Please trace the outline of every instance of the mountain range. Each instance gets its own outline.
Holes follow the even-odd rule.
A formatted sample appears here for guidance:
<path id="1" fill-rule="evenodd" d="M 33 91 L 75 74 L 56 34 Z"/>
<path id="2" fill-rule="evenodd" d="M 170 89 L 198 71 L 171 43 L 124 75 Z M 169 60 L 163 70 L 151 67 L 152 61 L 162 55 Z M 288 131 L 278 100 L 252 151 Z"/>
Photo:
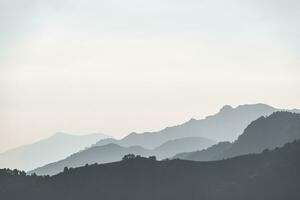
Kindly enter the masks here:
<path id="1" fill-rule="evenodd" d="M 6 168 L 26 170 L 32 170 L 38 166 L 42 166 L 46 164 L 60 160 L 68 156 L 73 153 L 81 150 L 92 145 L 97 141 L 104 138 L 108 138 L 109 136 L 102 134 L 75 135 L 60 132 L 52 136 L 32 144 L 26 145 L 4 152 L 0 154 L 0 168 Z"/>
<path id="2" fill-rule="evenodd" d="M 28 172 L 28 174 L 34 173 L 38 175 L 53 175 L 63 171 L 64 167 L 78 167 L 86 165 L 84 164 L 105 163 L 119 161 L 124 155 L 129 154 L 134 154 L 144 156 L 148 156 L 155 155 L 158 159 L 162 159 L 174 156 L 176 154 L 183 151 L 203 149 L 215 144 L 215 142 L 209 139 L 198 137 L 193 137 L 189 138 L 183 138 L 169 141 L 152 150 L 149 150 L 139 146 L 123 147 L 119 145 L 112 143 L 101 146 L 94 146 L 92 147 L 74 154 L 64 159 L 57 162 L 51 163 Z"/>
<path id="3" fill-rule="evenodd" d="M 264 104 L 252 104 L 248 105 L 242 105 L 235 108 L 227 105 L 222 108 L 219 112 L 214 115 L 212 115 L 200 120 L 192 119 L 185 123 L 180 125 L 169 127 L 157 132 L 132 133 L 120 140 L 112 139 L 108 139 L 100 140 L 96 145 L 100 146 L 106 144 L 113 143 L 118 144 L 125 147 L 136 145 L 149 149 L 153 149 L 166 142 L 172 140 L 187 137 L 206 137 L 218 142 L 223 141 L 231 141 L 235 140 L 252 121 L 262 116 L 266 116 L 270 114 L 279 110 L 281 110 Z"/>
<path id="4" fill-rule="evenodd" d="M 153 150 L 149 150 L 139 146 L 123 147 L 113 143 L 100 146 L 93 146 L 93 147 L 75 154 L 63 160 L 40 167 L 28 173 L 35 173 L 39 175 L 53 175 L 63 171 L 64 167 L 78 167 L 87 164 L 113 162 L 119 160 L 126 154 L 135 154 L 145 156 L 155 155 L 158 159 L 162 159 L 175 156 L 174 158 L 186 159 L 190 160 L 203 161 L 219 160 L 245 154 L 255 153 L 259 153 L 265 149 L 273 149 L 277 147 L 280 147 L 287 143 L 300 138 L 300 114 L 283 111 L 279 111 L 271 114 L 270 116 L 265 117 L 263 116 L 254 121 L 247 126 L 242 135 L 239 136 L 237 140 L 232 143 L 228 142 L 223 142 L 213 145 L 214 142 L 204 138 L 185 138 L 168 141 Z M 199 150 L 203 151 L 174 155 L 178 153 L 184 152 L 189 149 Z"/>
<path id="5" fill-rule="evenodd" d="M 168 200 L 180 200 L 184 199 L 195 200 L 241 200 L 280 200 L 284 199 L 295 200 L 300 199 L 299 184 L 300 186 L 300 159 L 299 155 L 300 149 L 300 141 L 296 141 L 271 151 L 264 151 L 260 154 L 256 154 L 246 155 L 220 161 L 200 162 L 180 160 L 173 160 L 157 161 L 152 158 L 147 158 L 131 156 L 122 161 L 106 164 L 99 165 L 95 164 L 73 169 L 65 168 L 64 172 L 51 177 L 47 176 L 28 176 L 23 172 L 6 169 L 0 170 L 0 194 L 1 198 L 11 200 L 27 199 L 36 200 L 78 200 L 84 199 L 89 200 L 96 199 L 117 200 L 121 199 L 140 200 L 157 200 L 161 199 Z"/>
<path id="6" fill-rule="evenodd" d="M 277 147 L 280 147 L 289 142 L 291 142 L 297 139 L 300 139 L 300 114 L 296 113 L 281 111 L 283 112 L 276 112 L 267 117 L 263 116 L 254 121 L 244 130 L 243 134 L 240 135 L 237 140 L 232 143 L 226 142 L 219 143 L 201 151 L 192 152 L 188 153 L 182 153 L 175 156 L 174 158 L 187 159 L 185 160 L 205 161 L 218 160 L 237 156 L 245 154 L 255 153 L 259 153 L 266 149 L 273 149 Z"/>
<path id="7" fill-rule="evenodd" d="M 230 106 L 225 106 L 217 113 L 200 120 L 192 119 L 183 124 L 166 128 L 158 132 L 132 133 L 122 139 L 118 140 L 110 138 L 104 135 L 74 136 L 67 134 L 59 133 L 47 139 L 28 145 L 23 146 L 0 154 L 0 167 L 16 168 L 27 171 L 64 159 L 81 150 L 95 146 L 101 146 L 113 143 L 126 148 L 134 146 L 139 146 L 147 150 L 155 153 L 159 159 L 171 157 L 180 152 L 189 152 L 198 150 L 202 150 L 204 146 L 194 146 L 199 144 L 197 140 L 193 143 L 194 138 L 208 138 L 216 142 L 225 141 L 233 142 L 252 121 L 262 116 L 267 116 L 277 111 L 282 110 L 263 104 L 249 104 L 247 105 L 241 105 L 234 108 Z M 168 148 L 163 144 L 169 142 Z M 176 141 L 180 143 L 180 145 L 176 145 Z M 295 113 L 299 110 L 293 110 Z M 116 159 L 110 159 L 111 162 Z M 100 156 L 103 153 L 99 152 Z"/>
<path id="8" fill-rule="evenodd" d="M 18 170 L 0 169 L 0 197 L 8 200 L 31 199 L 58 200 L 97 199 L 116 200 L 120 199 L 141 200 L 156 200 L 161 199 L 170 200 L 195 199 L 212 200 L 253 200 L 279 200 L 283 199 L 296 200 L 300 199 L 299 187 L 300 183 L 300 117 L 299 110 L 284 111 L 261 104 L 239 106 L 235 108 L 225 106 L 217 114 L 201 120 L 192 120 L 182 125 L 171 127 L 155 133 L 132 134 L 120 140 L 110 139 L 100 139 L 105 135 L 74 136 L 60 133 L 42 141 L 0 154 L 0 164 L 11 156 L 10 163 L 28 167 L 32 163 L 37 165 L 54 156 L 62 156 L 63 152 L 66 158 L 43 166 L 27 173 Z M 272 113 L 260 116 L 249 122 L 234 141 L 217 142 L 198 135 L 204 134 L 200 131 L 208 130 L 207 135 L 221 136 L 221 128 L 228 132 L 234 121 L 241 126 L 247 117 L 256 115 L 259 110 L 268 110 Z M 201 132 L 195 137 L 196 129 Z M 156 140 L 160 138 L 164 138 L 161 143 Z M 137 144 L 130 146 L 125 146 L 134 142 Z M 225 123 L 227 116 L 229 125 Z M 148 137 L 150 143 L 145 143 Z M 154 148 L 144 148 L 148 145 Z M 84 147 L 82 141 L 86 141 Z M 65 152 L 66 149 L 73 152 Z M 48 158 L 43 158 L 44 154 Z M 240 115 L 240 119 L 236 113 Z"/>

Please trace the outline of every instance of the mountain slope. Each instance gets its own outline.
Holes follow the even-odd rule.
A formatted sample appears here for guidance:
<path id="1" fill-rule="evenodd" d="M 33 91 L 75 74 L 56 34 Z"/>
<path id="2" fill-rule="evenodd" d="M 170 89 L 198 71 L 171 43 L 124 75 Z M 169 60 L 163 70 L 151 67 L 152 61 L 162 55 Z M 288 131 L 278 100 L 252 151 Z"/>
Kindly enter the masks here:
<path id="1" fill-rule="evenodd" d="M 206 148 L 214 144 L 213 141 L 205 138 L 197 137 L 191 138 L 185 138 L 169 141 L 163 144 L 159 147 L 153 150 L 145 149 L 139 146 L 123 147 L 116 144 L 111 143 L 106 145 L 100 146 L 95 146 L 79 152 L 72 155 L 64 159 L 57 162 L 51 163 L 28 172 L 28 174 L 35 173 L 39 175 L 53 175 L 63 171 L 64 167 L 75 167 L 84 166 L 85 164 L 104 163 L 119 161 L 124 155 L 129 154 L 134 154 L 144 156 L 156 155 L 158 159 L 162 159 L 170 157 L 176 154 L 185 150 L 196 150 Z"/>
<path id="2" fill-rule="evenodd" d="M 252 153 L 259 153 L 266 149 L 272 149 L 283 146 L 284 144 L 300 138 L 300 114 L 296 113 L 286 112 L 276 112 L 267 117 L 261 117 L 250 124 L 238 138 L 235 142 L 222 149 L 222 145 L 218 144 L 213 147 L 207 149 L 200 152 L 193 152 L 182 154 L 176 155 L 175 158 L 199 161 L 212 160 L 219 160 L 224 158 L 228 158 L 240 155 Z M 220 147 L 217 154 L 211 154 L 211 151 L 219 147 Z"/>
<path id="3" fill-rule="evenodd" d="M 189 138 L 184 138 L 172 140 L 166 142 L 153 150 L 153 155 L 156 155 L 158 159 L 162 159 L 171 157 L 180 152 L 184 152 L 194 150 L 199 150 L 204 149 L 211 146 L 215 144 L 215 142 L 209 139 L 204 138 L 200 137 L 187 137 Z"/>
<path id="4" fill-rule="evenodd" d="M 62 159 L 71 154 L 78 151 L 90 146 L 95 143 L 100 139 L 107 138 L 108 136 L 101 134 L 94 134 L 77 136 L 64 133 L 58 133 L 48 138 L 32 144 L 22 146 L 18 148 L 11 150 L 5 152 L 0 154 L 0 168 L 15 168 L 25 170 L 30 170 L 42 165 Z"/>
<path id="5" fill-rule="evenodd" d="M 14 200 L 17 199 L 28 199 L 35 200 L 40 199 L 75 200 L 84 199 L 89 200 L 96 199 L 117 200 L 121 199 L 140 200 L 157 200 L 161 199 L 168 200 L 180 200 L 185 199 L 194 200 L 198 199 L 207 200 L 254 200 L 280 200 L 284 199 L 295 200 L 300 199 L 300 192 L 299 188 L 300 182 L 300 159 L 299 155 L 300 149 L 300 142 L 298 141 L 286 145 L 282 148 L 270 152 L 266 151 L 261 154 L 256 154 L 241 156 L 226 160 L 209 162 L 200 162 L 177 160 L 161 161 L 159 162 L 152 159 L 140 158 L 131 159 L 120 162 L 98 165 L 94 165 L 73 169 L 66 170 L 62 173 L 52 177 L 46 177 L 26 176 L 17 172 L 5 170 L 0 170 L 0 196 L 6 199 Z"/>
<path id="6" fill-rule="evenodd" d="M 147 156 L 151 155 L 151 151 L 138 146 L 126 147 L 122 147 L 118 145 L 112 143 L 106 145 L 93 147 L 77 153 L 73 154 L 65 159 L 61 160 L 57 162 L 51 163 L 28 172 L 28 174 L 35 173 L 38 175 L 53 175 L 63 171 L 64 167 L 78 167 L 83 166 L 87 164 L 101 163 L 105 163 L 114 162 L 122 159 L 123 156 L 127 154 L 134 154 L 138 155 Z"/>
<path id="7" fill-rule="evenodd" d="M 200 150 L 202 151 L 186 152 L 177 154 L 172 158 L 177 159 L 189 160 L 198 161 L 211 161 L 215 159 L 215 157 L 219 155 L 228 149 L 232 147 L 232 143 L 228 142 L 221 142 L 219 143 L 214 145 L 206 149 Z"/>
<path id="8" fill-rule="evenodd" d="M 233 144 L 232 147 L 215 157 L 215 159 L 219 159 L 232 157 L 245 154 L 254 153 L 259 153 L 266 149 L 273 149 L 277 147 L 281 147 L 285 144 L 293 141 L 300 138 L 300 114 L 296 113 L 286 112 L 277 112 L 267 117 L 261 117 L 250 124 L 238 138 Z"/>
<path id="9" fill-rule="evenodd" d="M 170 140 L 187 137 L 206 137 L 216 141 L 232 141 L 238 137 L 243 131 L 250 122 L 262 116 L 270 115 L 272 113 L 278 110 L 278 109 L 272 107 L 264 104 L 254 104 L 250 105 L 243 105 L 233 108 L 229 106 L 224 106 L 216 115 L 209 116 L 204 119 L 198 120 L 193 119 L 181 125 L 166 128 L 160 131 L 156 132 L 148 132 L 140 134 L 132 133 L 120 140 L 115 140 L 111 139 L 103 140 L 99 141 L 96 145 L 101 146 L 109 143 L 113 143 L 118 144 L 122 146 L 128 146 L 137 145 L 141 146 L 145 148 L 152 149 L 157 147 L 163 143 Z"/>

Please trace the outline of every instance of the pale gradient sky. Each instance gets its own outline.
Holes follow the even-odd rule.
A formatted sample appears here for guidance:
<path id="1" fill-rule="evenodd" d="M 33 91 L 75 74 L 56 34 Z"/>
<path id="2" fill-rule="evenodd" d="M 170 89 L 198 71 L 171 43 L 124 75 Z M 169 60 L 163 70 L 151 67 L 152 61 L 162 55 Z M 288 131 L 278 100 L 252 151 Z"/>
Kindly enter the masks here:
<path id="1" fill-rule="evenodd" d="M 105 1 L 93 0 L 0 0 L 0 152 L 25 143 L 30 143 L 60 131 L 78 134 L 83 133 L 102 132 L 119 138 L 133 131 L 140 132 L 157 130 L 186 121 L 193 117 L 198 119 L 218 111 L 223 104 L 235 105 L 262 102 L 281 108 L 300 108 L 300 24 L 300 2 L 296 0 L 147 0 L 109 0 Z"/>

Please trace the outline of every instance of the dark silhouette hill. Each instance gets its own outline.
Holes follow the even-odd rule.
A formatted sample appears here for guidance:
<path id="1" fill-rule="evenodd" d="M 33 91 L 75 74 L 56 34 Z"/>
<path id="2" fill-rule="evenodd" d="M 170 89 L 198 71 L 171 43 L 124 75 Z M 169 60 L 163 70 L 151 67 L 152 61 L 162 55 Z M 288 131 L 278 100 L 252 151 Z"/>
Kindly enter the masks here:
<path id="1" fill-rule="evenodd" d="M 183 151 L 194 150 L 206 148 L 216 143 L 211 140 L 205 138 L 197 137 L 192 138 L 183 138 L 175 140 L 168 141 L 157 148 L 153 150 L 149 150 L 139 146 L 123 147 L 113 143 L 101 146 L 95 146 L 79 152 L 72 155 L 66 158 L 57 162 L 51 163 L 28 172 L 29 174 L 34 173 L 41 175 L 53 175 L 63 171 L 65 166 L 70 167 L 76 167 L 83 166 L 86 164 L 101 163 L 105 163 L 114 162 L 120 160 L 124 155 L 129 154 L 133 154 L 145 156 L 156 155 L 158 159 L 162 159 L 174 156 L 176 154 Z"/>
<path id="2" fill-rule="evenodd" d="M 282 111 L 280 112 L 276 112 L 267 117 L 261 117 L 254 121 L 244 130 L 243 134 L 239 136 L 237 140 L 231 144 L 223 145 L 226 143 L 220 143 L 216 145 L 205 150 L 200 151 L 181 154 L 176 155 L 175 158 L 179 158 L 183 159 L 199 161 L 217 160 L 225 158 L 228 158 L 251 153 L 259 153 L 266 149 L 272 149 L 283 146 L 284 144 L 300 138 L 300 114 L 296 113 Z"/>
<path id="3" fill-rule="evenodd" d="M 100 139 L 106 138 L 109 136 L 102 134 L 76 135 L 72 135 L 65 133 L 56 133 L 55 135 L 32 144 L 26 145 L 4 152 L 0 154 L 0 168 L 16 168 L 24 170 L 31 170 L 37 167 L 53 162 L 57 161 L 66 157 L 73 153 L 83 149 L 90 146 L 95 143 Z"/>
<path id="4" fill-rule="evenodd" d="M 152 149 L 157 147 L 167 141 L 187 137 L 204 137 L 209 138 L 215 141 L 231 141 L 235 140 L 252 121 L 262 116 L 266 116 L 278 110 L 278 109 L 272 107 L 264 104 L 252 104 L 250 105 L 243 105 L 233 108 L 230 106 L 225 106 L 216 114 L 199 120 L 193 119 L 183 124 L 177 126 L 169 127 L 157 132 L 148 132 L 139 134 L 137 133 L 132 133 L 120 140 L 108 139 L 101 140 L 95 145 L 101 146 L 109 143 L 113 143 L 121 145 L 126 147 L 130 146 L 137 145 L 141 146 L 145 148 Z"/>
<path id="5" fill-rule="evenodd" d="M 128 200 L 180 200 L 185 199 L 194 200 L 198 199 L 207 200 L 280 200 L 284 199 L 295 200 L 300 199 L 300 159 L 299 155 L 300 151 L 300 142 L 296 141 L 271 151 L 267 150 L 260 154 L 254 154 L 241 156 L 225 160 L 206 162 L 200 162 L 180 160 L 173 160 L 157 161 L 153 159 L 139 157 L 129 156 L 123 161 L 106 164 L 96 165 L 98 164 L 72 169 L 65 168 L 64 172 L 51 177 L 26 176 L 21 172 L 4 169 L 0 171 L 0 194 L 1 198 L 8 200 L 30 199 L 31 200 L 54 200 L 79 200 L 83 199 L 88 200 L 98 199 L 113 200 L 125 199 Z"/>
<path id="6" fill-rule="evenodd" d="M 296 113 L 286 112 L 277 112 L 267 117 L 261 117 L 252 123 L 245 129 L 243 134 L 239 136 L 237 140 L 233 143 L 232 147 L 228 149 L 216 157 L 216 159 L 228 158 L 240 155 L 252 153 L 259 153 L 266 149 L 273 149 L 277 147 L 281 147 L 285 144 L 300 138 L 300 114 Z"/>

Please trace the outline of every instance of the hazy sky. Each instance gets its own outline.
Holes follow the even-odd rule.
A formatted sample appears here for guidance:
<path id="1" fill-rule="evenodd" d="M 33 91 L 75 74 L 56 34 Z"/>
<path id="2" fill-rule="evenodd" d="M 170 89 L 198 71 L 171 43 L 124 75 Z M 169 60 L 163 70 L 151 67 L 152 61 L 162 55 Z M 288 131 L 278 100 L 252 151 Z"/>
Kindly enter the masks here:
<path id="1" fill-rule="evenodd" d="M 0 0 L 0 151 L 44 138 L 56 132 L 61 131 L 78 134 L 100 132 L 120 137 L 134 131 L 138 132 L 158 130 L 167 126 L 179 124 L 192 118 L 200 118 L 218 111 L 223 104 L 235 105 L 261 102 L 282 108 L 300 108 L 300 1 L 294 0 L 128 0 Z"/>

